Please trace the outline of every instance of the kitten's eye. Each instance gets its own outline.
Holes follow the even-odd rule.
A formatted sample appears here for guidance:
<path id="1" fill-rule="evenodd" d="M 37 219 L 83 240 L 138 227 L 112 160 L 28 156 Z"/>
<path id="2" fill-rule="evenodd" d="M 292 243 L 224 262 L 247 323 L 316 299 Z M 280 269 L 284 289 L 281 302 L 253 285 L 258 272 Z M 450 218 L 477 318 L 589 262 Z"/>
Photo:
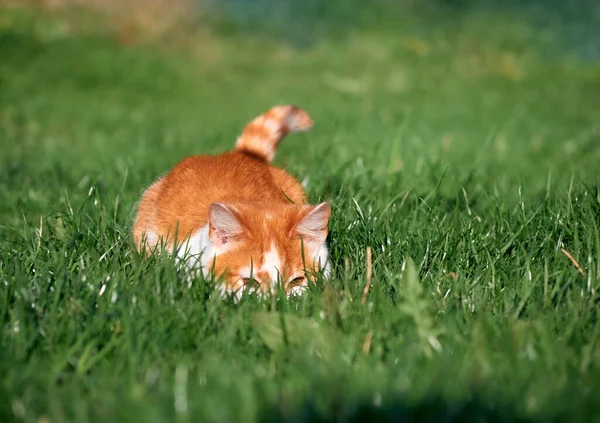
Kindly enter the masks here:
<path id="1" fill-rule="evenodd" d="M 290 286 L 295 286 L 299 285 L 305 281 L 306 279 L 306 277 L 304 276 L 300 276 L 293 279 L 289 282 Z"/>
<path id="2" fill-rule="evenodd" d="M 258 283 L 255 279 L 251 278 L 243 278 L 241 279 L 244 284 L 244 285 L 253 286 L 258 285 Z"/>

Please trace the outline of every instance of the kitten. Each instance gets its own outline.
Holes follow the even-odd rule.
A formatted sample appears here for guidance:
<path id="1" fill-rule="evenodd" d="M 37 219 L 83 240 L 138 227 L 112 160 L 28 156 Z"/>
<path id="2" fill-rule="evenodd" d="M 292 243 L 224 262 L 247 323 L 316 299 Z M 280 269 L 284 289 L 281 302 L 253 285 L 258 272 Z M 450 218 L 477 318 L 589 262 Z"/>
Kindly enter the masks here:
<path id="1" fill-rule="evenodd" d="M 292 105 L 274 107 L 248 124 L 238 138 L 234 151 L 216 156 L 195 156 L 184 159 L 165 176 L 157 180 L 143 193 L 133 228 L 133 237 L 138 251 L 151 252 L 160 242 L 174 252 L 178 259 L 186 258 L 186 264 L 192 269 L 200 268 L 207 277 L 214 271 L 214 275 L 224 281 L 223 292 L 235 292 L 237 297 L 247 288 L 262 294 L 272 292 L 280 281 L 288 295 L 302 292 L 308 285 L 308 278 L 314 277 L 314 272 L 322 271 L 325 277 L 329 277 L 330 271 L 326 241 L 331 210 L 329 204 L 307 205 L 306 195 L 297 180 L 282 169 L 271 166 L 278 144 L 288 133 L 309 130 L 314 124 L 308 113 Z"/>

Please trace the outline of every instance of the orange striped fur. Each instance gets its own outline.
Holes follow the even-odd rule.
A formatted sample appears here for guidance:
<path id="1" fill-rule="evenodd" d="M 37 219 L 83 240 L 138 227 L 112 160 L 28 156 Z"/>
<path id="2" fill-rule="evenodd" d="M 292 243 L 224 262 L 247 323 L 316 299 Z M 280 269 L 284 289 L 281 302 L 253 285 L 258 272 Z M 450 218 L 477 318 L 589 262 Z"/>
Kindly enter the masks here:
<path id="1" fill-rule="evenodd" d="M 133 229 L 133 237 L 138 251 L 152 252 L 160 242 L 176 253 L 178 258 L 185 258 L 190 268 L 200 268 L 207 277 L 211 273 L 223 280 L 225 292 L 242 293 L 246 288 L 264 293 L 269 292 L 280 282 L 288 293 L 298 293 L 306 287 L 312 271 L 322 271 L 329 277 L 328 251 L 326 241 L 331 210 L 329 204 L 308 205 L 305 193 L 296 179 L 283 170 L 270 165 L 280 141 L 289 133 L 311 129 L 313 123 L 308 113 L 294 106 L 287 105 L 274 107 L 248 124 L 239 136 L 234 151 L 216 156 L 207 155 L 188 157 L 174 167 L 169 173 L 152 184 L 142 195 Z"/>

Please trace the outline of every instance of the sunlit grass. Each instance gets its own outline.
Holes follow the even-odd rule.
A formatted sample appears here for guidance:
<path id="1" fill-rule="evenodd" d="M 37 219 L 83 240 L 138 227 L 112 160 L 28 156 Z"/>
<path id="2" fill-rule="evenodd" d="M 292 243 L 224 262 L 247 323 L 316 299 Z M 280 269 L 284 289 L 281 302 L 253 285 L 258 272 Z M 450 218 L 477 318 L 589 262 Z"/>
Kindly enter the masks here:
<path id="1" fill-rule="evenodd" d="M 395 37 L 382 30 L 322 43 L 301 52 L 283 44 L 264 52 L 258 39 L 228 38 L 212 46 L 204 62 L 200 46 L 191 60 L 146 48 L 122 47 L 107 39 L 60 35 L 12 14 L 0 28 L 0 284 L 2 421 L 131 421 L 243 421 L 359 418 L 361 412 L 397 417 L 459 421 L 471 418 L 591 421 L 597 407 L 600 360 L 598 306 L 600 263 L 600 194 L 597 186 L 599 67 L 539 56 L 525 21 L 507 26 L 486 16 L 460 25 L 398 30 Z M 283 142 L 276 162 L 305 181 L 312 201 L 329 200 L 333 207 L 330 242 L 335 277 L 294 300 L 245 298 L 238 304 L 218 298 L 212 281 L 195 280 L 189 285 L 166 256 L 144 260 L 135 253 L 130 236 L 132 212 L 142 189 L 188 154 L 228 151 L 245 122 L 275 103 L 295 103 L 309 111 L 317 124 L 310 133 L 294 135 Z M 367 248 L 372 249 L 370 287 L 363 305 L 367 272 Z"/>

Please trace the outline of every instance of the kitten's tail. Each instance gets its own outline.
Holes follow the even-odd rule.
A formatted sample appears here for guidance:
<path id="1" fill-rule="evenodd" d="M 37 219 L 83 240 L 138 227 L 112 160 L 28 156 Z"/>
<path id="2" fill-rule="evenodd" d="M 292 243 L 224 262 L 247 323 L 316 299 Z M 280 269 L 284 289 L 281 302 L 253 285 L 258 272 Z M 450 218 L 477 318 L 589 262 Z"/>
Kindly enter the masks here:
<path id="1" fill-rule="evenodd" d="M 245 126 L 244 130 L 238 138 L 235 147 L 235 151 L 251 155 L 269 163 L 274 159 L 279 142 L 287 135 L 292 132 L 305 131 L 309 129 L 313 126 L 313 122 L 307 112 L 293 105 L 280 105 L 272 108 L 265 113 L 257 117 Z"/>

